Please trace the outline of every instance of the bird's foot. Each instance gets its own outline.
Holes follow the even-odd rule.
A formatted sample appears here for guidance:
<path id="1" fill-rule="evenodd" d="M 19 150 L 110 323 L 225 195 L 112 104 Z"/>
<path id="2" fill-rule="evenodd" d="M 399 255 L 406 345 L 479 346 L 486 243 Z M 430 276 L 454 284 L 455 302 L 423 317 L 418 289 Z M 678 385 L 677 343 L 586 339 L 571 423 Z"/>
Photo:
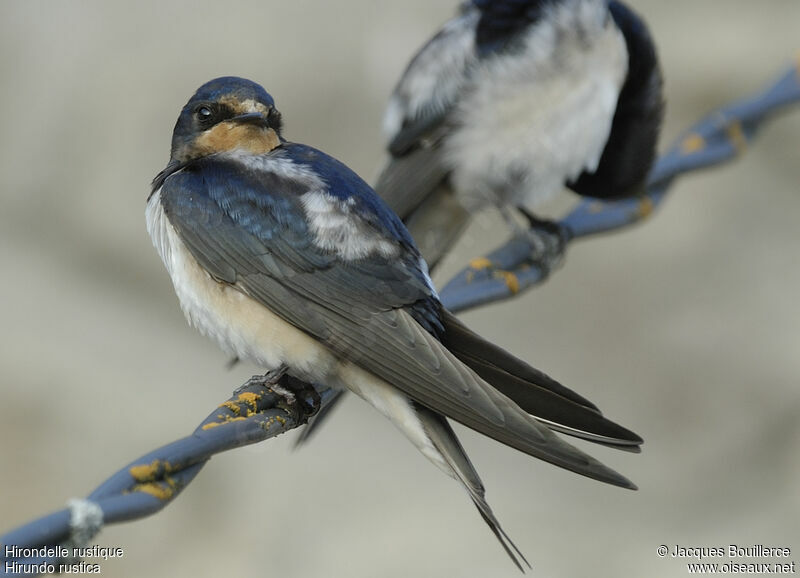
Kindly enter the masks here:
<path id="1" fill-rule="evenodd" d="M 277 406 L 282 408 L 293 416 L 297 423 L 305 423 L 312 417 L 318 413 L 322 405 L 322 401 L 318 390 L 311 384 L 300 380 L 288 375 L 283 375 L 278 383 L 270 386 L 271 391 L 280 396 L 282 401 L 278 402 Z"/>
<path id="2" fill-rule="evenodd" d="M 270 389 L 281 381 L 284 377 L 289 368 L 285 366 L 281 366 L 262 375 L 257 375 L 250 378 L 241 386 L 234 391 L 234 395 L 239 394 L 249 388 L 256 387 L 265 387 Z"/>
<path id="3" fill-rule="evenodd" d="M 470 260 L 466 281 L 470 283 L 491 278 L 503 280 L 511 294 L 516 294 L 521 288 L 520 273 L 528 280 L 528 270 L 535 267 L 539 272 L 538 279 L 546 278 L 563 260 L 566 248 L 570 239 L 569 230 L 558 222 L 542 219 L 523 208 L 519 208 L 519 212 L 527 219 L 529 227 L 522 227 L 516 219 L 507 218 L 514 233 L 513 238 L 502 247 L 485 257 Z"/>
<path id="4" fill-rule="evenodd" d="M 524 207 L 517 207 L 521 214 L 527 219 L 529 226 L 523 233 L 531 246 L 531 251 L 527 260 L 527 265 L 536 266 L 542 269 L 543 276 L 546 276 L 563 262 L 566 248 L 570 240 L 570 233 L 568 229 L 558 222 L 538 217 Z"/>
<path id="5" fill-rule="evenodd" d="M 321 400 L 319 393 L 313 385 L 295 378 L 287 374 L 288 367 L 283 366 L 263 375 L 257 375 L 250 378 L 243 386 L 236 390 L 236 394 L 253 387 L 263 387 L 268 389 L 278 398 L 274 405 L 290 414 L 298 424 L 306 422 L 320 410 Z"/>

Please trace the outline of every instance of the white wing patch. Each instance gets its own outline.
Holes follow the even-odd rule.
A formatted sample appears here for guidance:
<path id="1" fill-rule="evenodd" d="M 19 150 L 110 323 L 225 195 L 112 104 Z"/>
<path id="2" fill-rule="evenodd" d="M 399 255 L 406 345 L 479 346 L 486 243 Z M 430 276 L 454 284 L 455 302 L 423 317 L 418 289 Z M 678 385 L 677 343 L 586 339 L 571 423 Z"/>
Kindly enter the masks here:
<path id="1" fill-rule="evenodd" d="M 352 210 L 354 200 L 341 200 L 326 192 L 327 186 L 317 174 L 285 157 L 270 155 L 249 155 L 238 151 L 234 151 L 225 155 L 253 170 L 272 173 L 282 177 L 303 183 L 309 191 L 300 197 L 311 231 L 314 236 L 313 241 L 316 246 L 324 251 L 334 253 L 344 260 L 356 260 L 375 254 L 388 258 L 393 258 L 399 255 L 400 249 L 396 244 L 369 225 L 364 219 Z"/>
<path id="2" fill-rule="evenodd" d="M 353 211 L 353 199 L 346 201 L 335 197 L 321 190 L 314 190 L 302 195 L 301 199 L 315 243 L 320 249 L 337 254 L 343 260 L 350 261 L 364 258 L 376 253 L 386 258 L 393 258 L 399 255 L 400 247 L 372 227 Z"/>
<path id="3" fill-rule="evenodd" d="M 234 150 L 223 154 L 219 157 L 233 160 L 256 172 L 269 172 L 286 179 L 298 181 L 304 184 L 307 188 L 315 190 L 323 190 L 325 185 L 318 175 L 304 166 L 300 165 L 285 157 L 267 154 L 255 155 L 251 154 L 246 151 Z"/>

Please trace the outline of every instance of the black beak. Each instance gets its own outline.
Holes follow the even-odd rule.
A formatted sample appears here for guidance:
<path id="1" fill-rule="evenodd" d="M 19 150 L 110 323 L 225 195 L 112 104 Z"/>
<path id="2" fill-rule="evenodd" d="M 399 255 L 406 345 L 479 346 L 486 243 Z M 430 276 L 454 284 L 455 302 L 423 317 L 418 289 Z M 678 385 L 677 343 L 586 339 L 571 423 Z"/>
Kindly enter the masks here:
<path id="1" fill-rule="evenodd" d="M 267 117 L 262 114 L 258 112 L 253 112 L 231 117 L 229 121 L 238 123 L 243 124 L 253 124 L 265 127 L 269 126 Z"/>

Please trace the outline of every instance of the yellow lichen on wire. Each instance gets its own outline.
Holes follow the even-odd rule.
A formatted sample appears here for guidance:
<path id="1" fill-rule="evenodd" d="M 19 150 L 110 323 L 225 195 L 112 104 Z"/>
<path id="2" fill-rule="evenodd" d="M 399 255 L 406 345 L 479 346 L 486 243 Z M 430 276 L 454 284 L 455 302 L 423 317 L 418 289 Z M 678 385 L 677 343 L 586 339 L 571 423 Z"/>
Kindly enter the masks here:
<path id="1" fill-rule="evenodd" d="M 492 262 L 488 258 L 482 257 L 472 259 L 469 263 L 469 266 L 473 269 L 478 270 L 482 270 L 490 268 L 493 266 Z"/>
<path id="2" fill-rule="evenodd" d="M 249 410 L 249 415 L 251 415 L 258 410 L 257 403 L 261 398 L 261 395 L 251 392 L 241 392 L 237 398 L 238 402 L 247 405 Z"/>
<path id="3" fill-rule="evenodd" d="M 653 201 L 650 197 L 644 196 L 638 202 L 636 210 L 636 214 L 639 219 L 644 219 L 650 216 L 653 212 L 655 208 Z"/>
<path id="4" fill-rule="evenodd" d="M 169 461 L 155 459 L 149 464 L 142 464 L 133 466 L 129 468 L 129 472 L 132 477 L 139 482 L 149 482 L 157 479 L 168 473 L 173 472 L 173 466 Z"/>
<path id="5" fill-rule="evenodd" d="M 691 133 L 682 140 L 680 147 L 681 153 L 688 155 L 703 150 L 706 145 L 705 139 L 697 133 Z"/>
<path id="6" fill-rule="evenodd" d="M 171 477 L 165 477 L 163 481 L 159 482 L 151 482 L 135 486 L 132 491 L 137 492 L 141 492 L 149 494 L 160 500 L 165 501 L 171 499 L 177 491 L 177 483 Z"/>
<path id="7" fill-rule="evenodd" d="M 502 270 L 494 272 L 494 276 L 503 280 L 506 285 L 511 293 L 511 294 L 515 294 L 519 292 L 520 288 L 520 283 L 518 278 L 513 272 Z"/>
<path id="8" fill-rule="evenodd" d="M 175 469 L 169 461 L 157 459 L 148 464 L 141 464 L 130 467 L 129 472 L 132 477 L 139 482 L 131 491 L 147 493 L 161 500 L 170 500 L 175 493 L 177 486 L 176 482 L 168 475 Z"/>
<path id="9" fill-rule="evenodd" d="M 236 401 L 227 400 L 218 407 L 228 409 L 233 415 L 217 414 L 216 417 L 219 421 L 206 424 L 201 429 L 206 430 L 228 423 L 245 419 L 257 413 L 258 409 L 258 402 L 261 398 L 261 395 L 250 392 L 242 392 L 237 396 Z"/>
<path id="10" fill-rule="evenodd" d="M 741 124 L 738 120 L 729 123 L 726 132 L 729 139 L 737 154 L 741 154 L 747 151 L 747 139 Z"/>
<path id="11" fill-rule="evenodd" d="M 246 420 L 247 418 L 243 416 L 234 417 L 228 416 L 216 416 L 221 418 L 222 421 L 216 422 L 211 422 L 202 426 L 201 430 L 207 430 L 223 425 L 233 422 Z"/>
<path id="12" fill-rule="evenodd" d="M 236 415 L 240 415 L 241 409 L 235 402 L 229 401 L 224 401 L 219 407 L 227 409 Z M 219 417 L 225 417 L 220 415 Z"/>

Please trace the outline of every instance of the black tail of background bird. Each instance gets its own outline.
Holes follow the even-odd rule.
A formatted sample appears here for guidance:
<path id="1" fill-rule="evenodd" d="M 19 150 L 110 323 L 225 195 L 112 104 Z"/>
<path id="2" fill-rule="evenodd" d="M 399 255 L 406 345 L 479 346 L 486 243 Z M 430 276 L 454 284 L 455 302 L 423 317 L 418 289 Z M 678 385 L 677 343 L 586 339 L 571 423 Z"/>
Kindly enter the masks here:
<path id="1" fill-rule="evenodd" d="M 594 404 L 518 358 L 487 341 L 466 327 L 451 313 L 443 309 L 442 316 L 445 331 L 442 341 L 451 352 L 487 382 L 516 403 L 519 407 L 545 425 L 556 431 L 619 449 L 638 452 L 643 440 L 633 432 L 605 418 Z"/>

